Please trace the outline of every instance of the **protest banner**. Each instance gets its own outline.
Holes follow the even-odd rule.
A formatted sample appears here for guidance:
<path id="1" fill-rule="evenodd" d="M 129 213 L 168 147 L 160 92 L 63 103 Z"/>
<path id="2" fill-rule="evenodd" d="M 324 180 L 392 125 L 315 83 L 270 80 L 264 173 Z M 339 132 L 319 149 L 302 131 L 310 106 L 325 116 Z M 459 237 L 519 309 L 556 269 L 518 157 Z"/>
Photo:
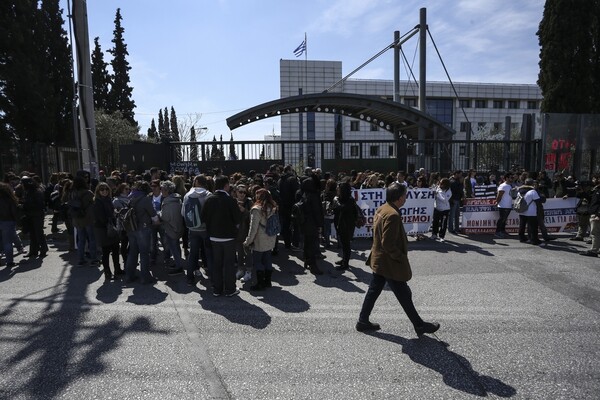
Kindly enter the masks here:
<path id="1" fill-rule="evenodd" d="M 176 171 L 178 172 L 185 173 L 187 172 L 190 176 L 194 176 L 200 174 L 200 165 L 199 161 L 178 161 L 174 162 L 170 162 L 169 167 L 169 174 L 173 175 Z"/>

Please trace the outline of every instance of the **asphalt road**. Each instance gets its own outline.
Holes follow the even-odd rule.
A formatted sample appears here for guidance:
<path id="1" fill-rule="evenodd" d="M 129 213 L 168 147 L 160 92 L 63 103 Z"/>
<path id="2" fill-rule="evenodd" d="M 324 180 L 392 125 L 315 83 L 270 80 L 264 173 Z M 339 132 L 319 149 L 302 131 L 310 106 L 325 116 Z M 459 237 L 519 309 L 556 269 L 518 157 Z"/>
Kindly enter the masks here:
<path id="1" fill-rule="evenodd" d="M 545 249 L 521 243 L 514 239 L 496 239 L 489 236 L 447 236 L 447 243 L 410 240 L 410 257 L 414 276 L 410 282 L 416 307 L 424 319 L 442 323 L 438 334 L 418 338 L 390 290 L 384 290 L 370 319 L 381 324 L 383 329 L 373 334 L 359 333 L 353 328 L 371 275 L 364 263 L 371 242 L 367 239 L 355 239 L 350 271 L 334 271 L 333 262 L 339 259 L 335 245 L 320 263 L 326 274 L 317 277 L 305 273 L 296 252 L 283 251 L 275 258 L 274 287 L 264 292 L 243 291 L 238 298 L 213 297 L 206 280 L 189 289 L 183 276 L 169 278 L 161 268 L 155 268 L 160 282 L 154 286 L 105 283 L 100 268 L 74 266 L 77 257 L 67 251 L 59 235 L 46 259 L 27 261 L 18 255 L 16 268 L 0 267 L 0 399 L 455 399 L 480 397 L 526 399 L 600 399 L 600 258 L 578 256 L 577 252 L 589 246 L 560 237 Z"/>

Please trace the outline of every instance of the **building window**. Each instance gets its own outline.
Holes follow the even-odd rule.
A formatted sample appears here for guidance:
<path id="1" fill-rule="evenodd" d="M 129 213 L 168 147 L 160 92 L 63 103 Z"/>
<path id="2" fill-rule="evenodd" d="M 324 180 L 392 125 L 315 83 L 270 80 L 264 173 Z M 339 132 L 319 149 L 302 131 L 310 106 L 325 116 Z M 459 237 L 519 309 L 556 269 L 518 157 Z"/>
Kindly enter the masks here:
<path id="1" fill-rule="evenodd" d="M 469 123 L 467 122 L 461 122 L 460 125 L 460 132 L 466 132 L 468 131 Z"/>
<path id="2" fill-rule="evenodd" d="M 487 108 L 487 100 L 477 99 L 479 100 L 475 100 L 475 108 Z"/>
<path id="3" fill-rule="evenodd" d="M 508 108 L 511 109 L 518 109 L 519 107 L 519 101 L 517 100 L 509 100 L 508 103 Z"/>
<path id="4" fill-rule="evenodd" d="M 370 127 L 370 131 L 378 131 L 379 129 L 378 125 L 374 124 L 371 124 Z"/>
<path id="5" fill-rule="evenodd" d="M 511 123 L 511 131 L 519 130 L 520 128 L 520 127 L 519 123 Z"/>
<path id="6" fill-rule="evenodd" d="M 493 103 L 493 108 L 496 109 L 500 109 L 504 108 L 504 101 L 502 100 L 494 100 Z"/>
<path id="7" fill-rule="evenodd" d="M 486 128 L 486 122 L 478 122 L 478 130 L 481 130 Z"/>
<path id="8" fill-rule="evenodd" d="M 360 129 L 360 121 L 351 121 L 350 124 L 350 131 L 359 131 Z"/>
<path id="9" fill-rule="evenodd" d="M 388 148 L 388 156 L 390 157 L 394 157 L 394 147 L 393 145 L 389 145 Z"/>
<path id="10" fill-rule="evenodd" d="M 351 145 L 350 148 L 350 155 L 353 157 L 358 157 L 359 155 L 359 149 L 358 145 Z"/>
<path id="11" fill-rule="evenodd" d="M 404 103 L 406 106 L 415 107 L 417 106 L 417 99 L 415 98 L 405 98 L 404 101 Z"/>
<path id="12" fill-rule="evenodd" d="M 537 101 L 528 101 L 527 104 L 527 108 L 530 109 L 536 109 L 538 108 L 537 103 Z"/>
<path id="13" fill-rule="evenodd" d="M 497 132 L 502 131 L 502 123 L 498 122 L 494 122 L 493 125 L 493 130 Z"/>
<path id="14" fill-rule="evenodd" d="M 471 108 L 471 99 L 467 99 L 463 100 L 459 100 L 459 107 L 462 108 Z"/>
<path id="15" fill-rule="evenodd" d="M 373 145 L 371 147 L 370 145 L 369 153 L 371 157 L 375 157 L 379 156 L 379 146 Z"/>

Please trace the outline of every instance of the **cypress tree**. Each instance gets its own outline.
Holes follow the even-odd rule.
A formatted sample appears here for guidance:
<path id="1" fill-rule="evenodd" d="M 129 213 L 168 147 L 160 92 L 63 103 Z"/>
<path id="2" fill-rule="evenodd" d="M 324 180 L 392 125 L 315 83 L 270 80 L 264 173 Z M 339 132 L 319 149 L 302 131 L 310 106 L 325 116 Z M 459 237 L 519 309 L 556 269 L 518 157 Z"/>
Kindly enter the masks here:
<path id="1" fill-rule="evenodd" d="M 539 38 L 540 49 L 540 71 L 538 79 L 538 84 L 542 90 L 543 98 L 541 112 L 570 113 L 600 113 L 598 106 L 600 102 L 599 67 L 598 43 L 599 37 L 600 0 L 587 1 L 585 7 L 572 0 L 546 0 L 543 16 L 537 34 Z"/>
<path id="2" fill-rule="evenodd" d="M 210 156 L 210 160 L 219 160 L 219 150 L 217 145 L 217 141 L 215 136 L 213 136 L 213 142 L 211 148 Z"/>
<path id="3" fill-rule="evenodd" d="M 157 140 L 164 141 L 165 136 L 164 121 L 163 115 L 162 113 L 162 109 L 159 110 L 158 121 L 158 135 Z"/>
<path id="4" fill-rule="evenodd" d="M 126 58 L 129 54 L 123 37 L 124 29 L 121 25 L 122 17 L 118 7 L 116 14 L 112 42 L 114 47 L 108 51 L 113 57 L 111 64 L 113 72 L 113 80 L 109 95 L 109 105 L 108 112 L 120 111 L 125 119 L 127 119 L 132 125 L 137 125 L 134 116 L 135 103 L 132 98 L 132 92 L 133 88 L 130 85 L 130 81 L 129 72 L 131 68 Z"/>
<path id="5" fill-rule="evenodd" d="M 164 132 L 163 141 L 169 141 L 171 140 L 169 116 L 167 106 L 166 108 L 165 106 L 163 115 L 164 121 Z"/>
<path id="6" fill-rule="evenodd" d="M 107 69 L 108 64 L 104 60 L 104 56 L 99 43 L 99 36 L 94 39 L 94 49 L 91 55 L 91 70 L 93 86 L 94 108 L 97 110 L 101 109 L 106 110 L 108 106 L 108 102 L 110 79 Z"/>
<path id="7" fill-rule="evenodd" d="M 219 155 L 219 159 L 221 160 L 225 160 L 224 151 L 224 147 L 222 135 L 221 133 L 220 138 Z"/>
<path id="8" fill-rule="evenodd" d="M 190 154 L 190 160 L 195 161 L 199 160 L 198 159 L 198 147 L 195 143 L 191 145 Z M 194 126 L 192 126 L 190 130 L 190 142 L 195 142 L 196 140 L 196 134 Z"/>
<path id="9" fill-rule="evenodd" d="M 231 133 L 230 143 L 229 150 L 229 159 L 232 160 L 237 160 L 238 158 L 238 157 L 235 151 L 235 147 L 233 141 L 233 134 Z"/>
<path id="10" fill-rule="evenodd" d="M 155 143 L 157 142 L 158 137 L 158 133 L 156 127 L 154 117 L 151 121 L 151 125 L 147 132 L 148 141 Z"/>
<path id="11" fill-rule="evenodd" d="M 176 114 L 173 105 L 171 108 L 171 117 L 170 121 L 171 131 L 171 137 L 172 141 L 180 141 L 179 128 L 178 130 L 177 119 Z M 182 159 L 182 151 L 181 146 L 177 146 L 175 154 L 176 154 L 177 161 L 181 161 Z"/>

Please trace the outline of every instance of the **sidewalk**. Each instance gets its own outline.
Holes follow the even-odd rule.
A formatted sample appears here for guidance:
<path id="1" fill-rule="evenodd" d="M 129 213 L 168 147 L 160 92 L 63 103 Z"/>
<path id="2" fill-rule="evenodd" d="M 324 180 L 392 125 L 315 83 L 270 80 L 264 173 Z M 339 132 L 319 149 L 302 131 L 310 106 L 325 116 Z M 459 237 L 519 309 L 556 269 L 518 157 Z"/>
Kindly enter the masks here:
<path id="1" fill-rule="evenodd" d="M 164 271 L 156 270 L 160 282 L 154 286 L 105 284 L 100 268 L 74 266 L 76 254 L 63 252 L 66 242 L 49 242 L 51 250 L 43 260 L 24 261 L 20 255 L 12 271 L 0 266 L 0 398 L 15 399 L 418 399 L 498 397 L 521 399 L 587 399 L 599 397 L 600 381 L 600 259 L 576 255 L 589 246 L 563 237 L 542 248 L 521 243 L 516 239 L 497 239 L 490 235 L 473 237 L 446 235 L 446 243 L 409 239 L 413 279 L 410 283 L 416 307 L 425 319 L 442 323 L 437 335 L 418 339 L 390 290 L 383 291 L 371 318 L 382 325 L 382 330 L 372 334 L 356 333 L 354 327 L 371 272 L 364 264 L 371 240 L 355 239 L 351 269 L 342 273 L 333 269 L 337 257 L 335 243 L 320 264 L 326 274 L 317 277 L 305 273 L 297 253 L 282 251 L 275 258 L 274 288 L 254 294 L 245 290 L 236 298 L 215 298 L 202 282 L 192 289 L 186 285 L 184 276 L 168 277 Z"/>

